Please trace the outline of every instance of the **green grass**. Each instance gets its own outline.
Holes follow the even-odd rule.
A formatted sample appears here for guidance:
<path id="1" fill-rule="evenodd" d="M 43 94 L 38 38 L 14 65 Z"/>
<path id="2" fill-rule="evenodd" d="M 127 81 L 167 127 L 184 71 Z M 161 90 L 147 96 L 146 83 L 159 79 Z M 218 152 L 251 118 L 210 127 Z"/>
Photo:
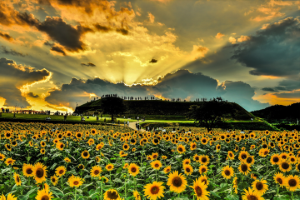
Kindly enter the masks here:
<path id="1" fill-rule="evenodd" d="M 44 121 L 49 116 L 47 115 L 29 114 L 16 114 L 16 120 L 19 119 L 23 120 Z M 85 116 L 85 122 L 96 122 L 94 123 L 103 122 L 105 118 L 107 122 L 110 122 L 111 118 L 112 117 L 104 117 L 100 118 L 99 116 L 99 121 L 96 121 L 96 117 L 94 117 L 90 116 L 88 120 Z M 81 117 L 79 116 L 67 116 L 67 122 L 81 122 Z M 51 121 L 62 121 L 64 120 L 64 116 L 50 115 Z M 13 114 L 11 113 L 2 113 L 2 117 L 0 117 L 0 119 L 13 119 Z M 137 121 L 135 120 L 130 120 L 122 118 L 117 118 L 117 122 L 119 119 L 120 123 L 124 123 L 124 121 L 130 121 L 128 122 Z"/>

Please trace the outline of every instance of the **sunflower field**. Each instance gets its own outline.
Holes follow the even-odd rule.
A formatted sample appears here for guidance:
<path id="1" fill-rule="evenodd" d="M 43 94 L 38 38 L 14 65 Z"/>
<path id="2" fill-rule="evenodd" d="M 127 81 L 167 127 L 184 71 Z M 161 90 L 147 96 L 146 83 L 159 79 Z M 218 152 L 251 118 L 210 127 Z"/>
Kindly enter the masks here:
<path id="1" fill-rule="evenodd" d="M 163 199 L 206 200 L 211 199 L 240 200 L 279 200 L 300 199 L 300 180 L 299 176 L 300 164 L 300 137 L 298 132 L 245 131 L 245 134 L 238 131 L 225 132 L 221 131 L 194 131 L 185 133 L 171 132 L 167 133 L 155 132 L 137 132 L 127 128 L 115 126 L 79 125 L 60 125 L 58 130 L 53 131 L 53 125 L 40 123 L 4 123 L 0 123 L 0 200 L 61 200 L 87 200 L 91 199 L 120 200 Z"/>

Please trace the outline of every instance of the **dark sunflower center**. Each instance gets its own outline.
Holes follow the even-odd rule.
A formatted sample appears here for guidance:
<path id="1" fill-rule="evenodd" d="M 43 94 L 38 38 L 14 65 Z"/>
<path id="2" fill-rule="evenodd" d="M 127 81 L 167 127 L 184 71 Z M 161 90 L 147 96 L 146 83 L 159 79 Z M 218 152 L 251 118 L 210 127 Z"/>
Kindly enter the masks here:
<path id="1" fill-rule="evenodd" d="M 158 139 L 154 139 L 154 142 L 157 143 L 158 143 Z"/>
<path id="2" fill-rule="evenodd" d="M 207 184 L 207 180 L 205 179 L 204 179 L 200 181 L 205 183 L 205 186 Z"/>
<path id="3" fill-rule="evenodd" d="M 225 170 L 225 175 L 228 176 L 231 174 L 229 170 Z"/>
<path id="4" fill-rule="evenodd" d="M 78 185 L 79 183 L 79 181 L 75 181 L 74 180 L 73 185 Z"/>
<path id="5" fill-rule="evenodd" d="M 94 173 L 96 175 L 97 175 L 101 172 L 99 170 L 95 170 Z"/>
<path id="6" fill-rule="evenodd" d="M 202 189 L 198 186 L 196 186 L 195 189 L 197 196 L 197 197 L 201 197 L 202 195 Z"/>
<path id="7" fill-rule="evenodd" d="M 172 184 L 176 187 L 180 187 L 182 184 L 182 179 L 179 177 L 175 177 L 174 179 L 173 177 Z"/>
<path id="8" fill-rule="evenodd" d="M 89 153 L 85 152 L 82 154 L 86 157 L 89 155 L 87 154 Z"/>
<path id="9" fill-rule="evenodd" d="M 134 167 L 132 167 L 131 170 L 133 173 L 137 171 L 138 170 Z"/>
<path id="10" fill-rule="evenodd" d="M 241 169 L 244 173 L 245 172 L 248 170 L 248 166 L 246 164 L 242 164 Z"/>
<path id="11" fill-rule="evenodd" d="M 155 155 L 153 155 L 153 158 L 156 159 L 158 157 Z"/>
<path id="12" fill-rule="evenodd" d="M 246 159 L 247 163 L 251 163 L 252 161 L 252 157 L 249 157 Z"/>
<path id="13" fill-rule="evenodd" d="M 18 175 L 16 178 L 17 182 L 20 182 L 20 179 Z"/>
<path id="14" fill-rule="evenodd" d="M 247 200 L 258 200 L 257 196 L 252 195 L 248 195 L 247 198 Z"/>
<path id="15" fill-rule="evenodd" d="M 246 159 L 247 157 L 247 155 L 243 154 L 241 156 L 242 159 Z"/>
<path id="16" fill-rule="evenodd" d="M 289 186 L 293 187 L 297 185 L 297 181 L 294 179 L 290 179 L 288 182 Z"/>
<path id="17" fill-rule="evenodd" d="M 197 145 L 192 145 L 192 148 L 195 148 L 196 146 Z"/>
<path id="18" fill-rule="evenodd" d="M 183 150 L 180 146 L 178 149 L 180 152 L 183 151 Z"/>
<path id="19" fill-rule="evenodd" d="M 155 167 L 159 167 L 159 164 L 155 164 Z"/>
<path id="20" fill-rule="evenodd" d="M 79 169 L 83 169 L 83 166 L 81 165 L 80 164 Z"/>
<path id="21" fill-rule="evenodd" d="M 186 170 L 188 172 L 190 172 L 191 171 L 189 167 L 187 167 Z"/>
<path id="22" fill-rule="evenodd" d="M 263 184 L 261 182 L 257 182 L 256 185 L 256 189 L 258 190 L 262 190 L 263 188 Z"/>
<path id="23" fill-rule="evenodd" d="M 287 158 L 286 155 L 283 155 L 282 158 L 285 159 Z"/>
<path id="24" fill-rule="evenodd" d="M 277 163 L 279 160 L 279 158 L 278 157 L 274 157 L 273 160 L 273 162 Z"/>
<path id="25" fill-rule="evenodd" d="M 59 174 L 63 174 L 64 172 L 64 170 L 60 170 L 59 173 Z"/>
<path id="26" fill-rule="evenodd" d="M 289 168 L 289 164 L 285 162 L 283 163 L 281 164 L 283 165 L 281 165 L 284 170 L 285 168 L 285 170 Z"/>
<path id="27" fill-rule="evenodd" d="M 203 168 L 201 169 L 202 173 L 206 172 L 206 168 Z"/>
<path id="28" fill-rule="evenodd" d="M 42 168 L 38 168 L 36 172 L 36 176 L 39 178 L 42 178 L 44 175 L 44 170 Z"/>
<path id="29" fill-rule="evenodd" d="M 203 163 L 207 162 L 207 158 L 205 157 L 204 156 L 201 160 L 203 161 L 201 162 L 205 162 Z"/>
<path id="30" fill-rule="evenodd" d="M 44 195 L 41 199 L 42 200 L 49 200 L 49 199 L 48 195 Z"/>
<path id="31" fill-rule="evenodd" d="M 278 183 L 282 184 L 283 182 L 284 181 L 280 178 L 278 178 L 276 179 Z"/>
<path id="32" fill-rule="evenodd" d="M 204 143 L 206 143 L 206 139 L 205 139 L 201 141 Z"/>
<path id="33" fill-rule="evenodd" d="M 153 194 L 157 194 L 159 191 L 159 187 L 157 186 L 153 186 L 150 191 L 152 195 Z"/>
<path id="34" fill-rule="evenodd" d="M 28 174 L 32 174 L 33 170 L 32 172 L 32 169 L 28 168 L 27 170 L 26 168 L 26 173 Z"/>
<path id="35" fill-rule="evenodd" d="M 57 180 L 54 178 L 51 179 L 53 183 L 54 182 Z"/>

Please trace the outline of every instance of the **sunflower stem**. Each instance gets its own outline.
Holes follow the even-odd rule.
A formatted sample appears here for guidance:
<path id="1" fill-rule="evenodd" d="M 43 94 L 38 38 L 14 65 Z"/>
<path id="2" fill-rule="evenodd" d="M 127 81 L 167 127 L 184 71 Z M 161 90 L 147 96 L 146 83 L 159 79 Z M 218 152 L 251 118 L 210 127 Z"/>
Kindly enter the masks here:
<path id="1" fill-rule="evenodd" d="M 292 200 L 294 200 L 294 198 L 293 193 L 295 192 L 291 192 L 292 196 Z"/>
<path id="2" fill-rule="evenodd" d="M 102 178 L 101 181 L 100 185 L 101 189 L 101 194 L 100 199 L 104 198 L 103 197 L 102 194 L 103 190 L 102 185 Z"/>
<path id="3" fill-rule="evenodd" d="M 76 200 L 76 187 L 74 187 L 75 193 L 75 200 Z"/>
<path id="4" fill-rule="evenodd" d="M 125 179 L 125 200 L 127 196 L 126 195 L 126 185 L 127 179 Z"/>

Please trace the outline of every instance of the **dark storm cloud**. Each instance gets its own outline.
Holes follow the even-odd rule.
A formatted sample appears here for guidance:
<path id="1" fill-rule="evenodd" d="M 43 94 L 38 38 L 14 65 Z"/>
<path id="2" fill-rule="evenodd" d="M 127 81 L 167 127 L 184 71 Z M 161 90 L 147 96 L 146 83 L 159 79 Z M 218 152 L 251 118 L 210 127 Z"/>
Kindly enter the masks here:
<path id="1" fill-rule="evenodd" d="M 49 46 L 52 46 L 50 47 L 54 46 L 54 43 L 52 43 L 48 41 L 44 42 L 44 45 Z"/>
<path id="2" fill-rule="evenodd" d="M 123 35 L 128 35 L 129 33 L 129 31 L 123 28 L 117 28 L 116 31 L 117 32 L 121 33 Z"/>
<path id="3" fill-rule="evenodd" d="M 26 94 L 28 95 L 27 96 L 34 98 L 38 98 L 39 96 L 40 95 L 35 95 L 31 92 L 30 92 Z"/>
<path id="4" fill-rule="evenodd" d="M 233 58 L 242 63 L 247 67 L 253 68 L 255 69 L 250 71 L 250 74 L 254 75 L 258 75 L 287 76 L 298 74 L 300 71 L 299 62 L 300 64 L 300 21 L 296 18 L 290 17 L 275 23 L 265 26 L 265 29 L 258 31 L 255 36 L 250 36 L 249 35 L 250 39 L 241 43 L 236 46 L 234 53 Z"/>
<path id="5" fill-rule="evenodd" d="M 93 67 L 97 66 L 96 65 L 90 62 L 86 63 L 81 63 L 82 66 Z"/>
<path id="6" fill-rule="evenodd" d="M 276 91 L 272 88 L 265 87 L 267 88 L 262 88 L 263 91 L 275 92 Z"/>
<path id="7" fill-rule="evenodd" d="M 247 84 L 242 82 L 233 82 L 227 81 L 222 86 L 218 86 L 218 82 L 217 80 L 199 73 L 194 74 L 186 70 L 180 70 L 176 72 L 168 74 L 158 80 L 158 84 L 151 86 L 134 85 L 129 87 L 122 83 L 118 83 L 116 84 L 108 82 L 98 78 L 94 79 L 89 79 L 86 81 L 79 79 L 73 78 L 70 84 L 63 84 L 60 90 L 52 91 L 46 99 L 49 103 L 58 105 L 61 103 L 74 107 L 77 103 L 81 104 L 90 100 L 89 93 L 94 93 L 98 96 L 102 96 L 104 94 L 117 94 L 120 96 L 129 96 L 142 97 L 152 95 L 161 95 L 166 98 L 178 98 L 185 99 L 187 98 L 193 100 L 196 98 L 211 98 L 220 96 L 230 101 L 236 102 L 248 110 L 253 110 L 262 108 L 268 106 L 268 104 L 262 104 L 252 99 L 254 95 L 254 89 Z"/>
<path id="8" fill-rule="evenodd" d="M 295 91 L 291 92 L 285 92 L 274 94 L 278 97 L 281 98 L 291 98 L 296 99 L 294 98 L 300 99 L 300 91 Z"/>
<path id="9" fill-rule="evenodd" d="M 68 24 L 60 18 L 59 17 L 55 17 L 51 18 L 52 17 L 47 17 L 45 21 L 37 25 L 38 30 L 42 31 L 48 34 L 52 40 L 56 41 L 63 46 L 69 51 L 76 51 L 83 50 L 85 49 L 85 45 L 80 39 L 81 35 L 86 31 L 81 28 L 78 28 L 78 25 L 76 28 L 69 24 Z"/>
<path id="10" fill-rule="evenodd" d="M 12 41 L 14 39 L 8 34 L 0 31 L 0 37 L 1 37 L 9 41 Z"/>
<path id="11" fill-rule="evenodd" d="M 24 54 L 11 49 L 12 50 L 8 50 L 5 46 L 1 46 L 2 53 L 6 54 L 10 54 L 11 55 L 25 57 L 27 54 L 26 55 Z"/>
<path id="12" fill-rule="evenodd" d="M 31 68 L 16 64 L 13 60 L 9 60 L 5 58 L 0 58 L 0 97 L 6 98 L 5 106 L 16 106 L 16 105 L 25 107 L 29 105 L 25 98 L 21 95 L 21 91 L 18 88 L 26 84 L 31 84 L 35 82 L 43 80 L 49 76 L 50 76 L 50 72 L 45 69 L 41 70 L 35 70 Z"/>
<path id="13" fill-rule="evenodd" d="M 54 51 L 63 55 L 64 56 L 66 56 L 66 54 L 64 50 L 60 47 L 56 46 L 52 46 L 52 49 L 51 47 L 50 51 Z"/>
<path id="14" fill-rule="evenodd" d="M 96 29 L 97 30 L 101 32 L 108 32 L 112 30 L 110 27 L 104 26 L 99 24 L 95 24 L 94 26 Z"/>
<path id="15" fill-rule="evenodd" d="M 157 63 L 157 60 L 153 58 L 148 62 L 151 63 Z"/>

